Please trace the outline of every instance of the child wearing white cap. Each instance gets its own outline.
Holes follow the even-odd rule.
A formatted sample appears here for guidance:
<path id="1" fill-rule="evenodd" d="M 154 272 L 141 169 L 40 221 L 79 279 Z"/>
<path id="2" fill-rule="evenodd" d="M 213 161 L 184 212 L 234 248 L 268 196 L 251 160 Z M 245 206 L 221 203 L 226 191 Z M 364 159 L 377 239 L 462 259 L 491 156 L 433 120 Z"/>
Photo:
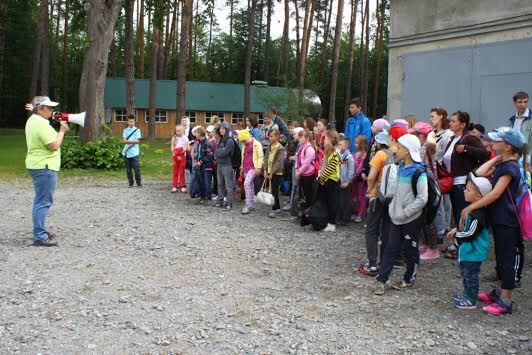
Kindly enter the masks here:
<path id="1" fill-rule="evenodd" d="M 479 281 L 480 270 L 482 262 L 486 260 L 489 252 L 490 237 L 487 225 L 487 212 L 485 208 L 481 208 L 470 213 L 467 217 L 463 226 L 459 232 L 456 227 L 448 233 L 448 237 L 453 238 L 457 241 L 459 246 L 458 253 L 458 259 L 460 267 L 460 271 L 463 277 L 463 291 L 452 296 L 454 306 L 461 309 L 475 309 L 478 297 L 480 279 Z M 479 200 L 493 189 L 489 179 L 482 177 L 477 177 L 470 172 L 464 192 L 465 201 L 470 204 Z"/>
<path id="2" fill-rule="evenodd" d="M 405 134 L 398 139 L 398 149 L 395 155 L 397 159 L 403 162 L 397 172 L 397 189 L 389 206 L 389 214 L 391 221 L 388 238 L 384 251 L 380 271 L 374 291 L 376 295 L 384 295 L 385 288 L 395 260 L 400 254 L 403 248 L 406 261 L 406 269 L 403 280 L 392 286 L 398 290 L 413 286 L 419 263 L 419 241 L 423 223 L 423 209 L 428 200 L 428 187 L 427 176 L 425 172 L 421 173 L 416 183 L 417 196 L 412 189 L 412 177 L 417 169 L 424 169 L 420 155 L 421 145 L 419 139 L 411 134 Z"/>

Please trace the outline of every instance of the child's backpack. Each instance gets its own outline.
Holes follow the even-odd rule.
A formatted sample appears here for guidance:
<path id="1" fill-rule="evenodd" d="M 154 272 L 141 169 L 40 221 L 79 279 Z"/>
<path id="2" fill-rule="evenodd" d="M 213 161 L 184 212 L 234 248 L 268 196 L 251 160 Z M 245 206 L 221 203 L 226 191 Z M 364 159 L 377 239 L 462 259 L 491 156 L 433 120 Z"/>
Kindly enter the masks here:
<path id="1" fill-rule="evenodd" d="M 318 199 L 318 201 L 304 211 L 301 221 L 301 227 L 306 225 L 311 224 L 315 230 L 323 230 L 327 226 L 328 220 L 328 211 L 327 206 L 322 203 Z"/>
<path id="2" fill-rule="evenodd" d="M 233 150 L 231 159 L 233 168 L 235 169 L 240 168 L 241 164 L 242 161 L 240 160 L 242 159 L 241 154 L 241 149 L 239 143 L 234 138 L 233 140 Z"/>
<path id="3" fill-rule="evenodd" d="M 388 157 L 387 158 L 384 165 L 381 176 L 381 181 L 377 187 L 377 197 L 380 201 L 384 203 L 389 204 L 393 198 L 397 188 L 397 175 L 399 168 L 399 164 L 395 157 L 394 152 L 388 149 L 385 150 Z"/>
<path id="4" fill-rule="evenodd" d="M 514 200 L 510 191 L 507 186 L 507 191 L 513 204 L 515 213 L 516 213 L 520 226 L 521 232 L 521 236 L 523 240 L 532 240 L 532 212 L 531 193 L 527 186 L 526 182 L 524 180 L 521 175 L 516 199 Z"/>
<path id="5" fill-rule="evenodd" d="M 437 212 L 442 196 L 439 186 L 436 180 L 428 174 L 425 167 L 416 170 L 413 174 L 411 183 L 412 185 L 412 191 L 417 198 L 417 183 L 418 179 L 422 173 L 426 173 L 427 178 L 428 192 L 428 199 L 426 204 L 423 209 L 423 213 L 425 221 L 425 224 L 432 224 Z"/>

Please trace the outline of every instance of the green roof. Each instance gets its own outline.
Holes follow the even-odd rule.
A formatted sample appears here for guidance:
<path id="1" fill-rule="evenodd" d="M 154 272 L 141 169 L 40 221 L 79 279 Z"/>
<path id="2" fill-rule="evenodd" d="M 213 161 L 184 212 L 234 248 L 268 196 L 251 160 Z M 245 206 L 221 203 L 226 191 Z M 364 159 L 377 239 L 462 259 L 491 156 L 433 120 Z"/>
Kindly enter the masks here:
<path id="1" fill-rule="evenodd" d="M 186 90 L 185 111 L 244 112 L 244 86 L 240 84 L 209 82 L 187 81 Z M 265 112 L 269 106 L 275 105 L 281 113 L 290 111 L 297 100 L 297 90 L 288 88 L 274 87 L 263 85 L 252 85 L 250 89 L 250 112 Z M 112 77 L 106 78 L 104 103 L 106 108 L 126 108 L 126 79 Z M 169 80 L 157 80 L 156 85 L 156 109 L 176 110 L 176 103 L 177 81 Z M 135 79 L 135 101 L 137 109 L 147 109 L 149 98 L 149 79 Z M 308 114 L 321 112 L 321 102 L 318 96 L 310 90 L 304 90 L 305 106 L 304 112 Z"/>

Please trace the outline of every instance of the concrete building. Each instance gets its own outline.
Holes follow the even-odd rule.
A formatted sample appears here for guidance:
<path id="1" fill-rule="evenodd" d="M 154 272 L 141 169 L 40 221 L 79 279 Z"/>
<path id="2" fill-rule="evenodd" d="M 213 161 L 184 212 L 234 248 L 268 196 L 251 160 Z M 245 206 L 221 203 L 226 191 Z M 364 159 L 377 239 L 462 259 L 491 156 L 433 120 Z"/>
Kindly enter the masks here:
<path id="1" fill-rule="evenodd" d="M 388 114 L 392 118 L 414 113 L 420 120 L 427 120 L 430 108 L 438 106 L 446 108 L 449 113 L 459 110 L 469 111 L 473 122 L 483 123 L 488 129 L 507 124 L 508 118 L 513 114 L 512 95 L 521 89 L 532 95 L 532 0 L 392 0 L 391 5 L 391 30 L 389 46 Z"/>

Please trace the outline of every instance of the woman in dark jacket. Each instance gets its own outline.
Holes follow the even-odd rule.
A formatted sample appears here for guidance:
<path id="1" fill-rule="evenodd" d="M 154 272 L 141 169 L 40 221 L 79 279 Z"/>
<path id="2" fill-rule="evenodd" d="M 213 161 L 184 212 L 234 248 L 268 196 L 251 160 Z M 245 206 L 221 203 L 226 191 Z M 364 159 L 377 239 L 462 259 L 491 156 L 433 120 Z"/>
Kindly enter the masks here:
<path id="1" fill-rule="evenodd" d="M 458 226 L 460 219 L 461 211 L 465 208 L 467 204 L 464 198 L 464 192 L 466 184 L 467 175 L 489 159 L 489 153 L 484 147 L 480 139 L 467 131 L 470 124 L 470 118 L 467 112 L 458 111 L 452 114 L 449 124 L 449 128 L 453 133 L 449 140 L 443 156 L 443 163 L 453 178 L 453 187 L 450 194 L 454 221 L 454 225 Z"/>

